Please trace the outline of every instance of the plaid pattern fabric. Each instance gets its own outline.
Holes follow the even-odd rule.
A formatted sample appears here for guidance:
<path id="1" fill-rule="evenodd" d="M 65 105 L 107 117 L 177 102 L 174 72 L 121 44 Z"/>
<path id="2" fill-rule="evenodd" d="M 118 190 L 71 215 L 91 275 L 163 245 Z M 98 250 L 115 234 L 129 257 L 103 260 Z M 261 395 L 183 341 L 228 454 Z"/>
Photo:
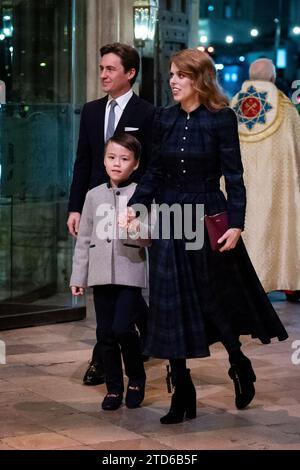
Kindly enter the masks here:
<path id="1" fill-rule="evenodd" d="M 287 334 L 280 320 L 272 306 L 257 277 L 242 241 L 230 252 L 220 253 L 212 251 L 205 232 L 205 244 L 201 250 L 187 251 L 182 240 L 154 240 L 150 250 L 150 309 L 144 354 L 162 358 L 187 358 L 204 357 L 209 355 L 209 345 L 220 340 L 229 350 L 240 345 L 239 336 L 248 334 L 266 344 L 274 337 L 283 340 L 287 338 Z"/>
<path id="2" fill-rule="evenodd" d="M 209 344 L 220 341 L 229 349 L 239 346 L 240 334 L 248 334 L 258 338 L 264 343 L 269 343 L 274 336 L 283 341 L 287 334 L 260 283 L 241 239 L 235 250 L 226 253 L 212 252 L 206 232 L 202 250 L 189 251 L 185 250 L 185 240 L 178 240 L 171 236 L 170 240 L 153 240 L 149 255 L 150 265 L 150 312 L 144 354 L 162 358 L 188 358 L 209 356 Z M 131 206 L 135 202 L 149 204 L 154 196 L 158 203 L 204 204 L 206 213 L 210 215 L 228 209 L 229 226 L 243 228 L 246 202 L 236 120 L 233 111 L 227 108 L 214 114 L 201 106 L 188 116 L 176 106 L 165 110 L 160 110 L 155 121 L 153 156 L 149 167 L 130 202 Z M 202 189 L 204 182 L 218 181 L 222 173 L 225 177 L 228 202 L 219 188 L 205 192 L 197 190 L 197 182 Z"/>

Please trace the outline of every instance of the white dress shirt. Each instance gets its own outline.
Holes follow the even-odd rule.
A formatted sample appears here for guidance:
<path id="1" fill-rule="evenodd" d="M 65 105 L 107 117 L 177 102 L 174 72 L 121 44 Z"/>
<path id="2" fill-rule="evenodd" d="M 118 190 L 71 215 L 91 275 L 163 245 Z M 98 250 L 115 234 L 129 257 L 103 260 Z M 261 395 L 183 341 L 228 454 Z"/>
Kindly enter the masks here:
<path id="1" fill-rule="evenodd" d="M 117 126 L 124 110 L 127 104 L 131 98 L 133 94 L 133 92 L 131 88 L 129 91 L 115 99 L 110 96 L 109 95 L 105 111 L 104 133 L 105 136 L 106 134 L 108 122 L 108 118 L 110 109 L 110 103 L 113 99 L 115 100 L 117 104 L 114 109 L 115 113 L 115 130 Z"/>

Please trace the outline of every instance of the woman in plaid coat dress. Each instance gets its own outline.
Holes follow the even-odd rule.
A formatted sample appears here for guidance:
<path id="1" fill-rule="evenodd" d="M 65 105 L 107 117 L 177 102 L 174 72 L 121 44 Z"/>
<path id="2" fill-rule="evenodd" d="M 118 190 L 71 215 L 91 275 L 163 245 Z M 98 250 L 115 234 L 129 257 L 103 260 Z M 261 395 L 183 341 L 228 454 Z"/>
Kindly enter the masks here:
<path id="1" fill-rule="evenodd" d="M 154 239 L 150 251 L 150 313 L 144 354 L 170 360 L 172 381 L 175 388 L 169 413 L 160 420 L 165 424 L 181 422 L 184 417 L 192 418 L 196 417 L 196 394 L 186 362 L 187 358 L 204 357 L 209 355 L 209 345 L 220 340 L 228 352 L 230 364 L 229 375 L 234 381 L 236 406 L 240 409 L 246 407 L 255 395 L 254 383 L 256 379 L 250 360 L 241 352 L 239 335 L 248 334 L 260 339 L 262 343 L 269 343 L 271 338 L 286 339 L 287 334 L 262 287 L 257 277 L 240 236 L 244 226 L 246 198 L 239 144 L 236 115 L 228 106 L 228 100 L 222 93 L 217 83 L 214 63 L 208 55 L 195 49 L 187 49 L 174 54 L 171 59 L 170 84 L 174 99 L 179 104 L 158 111 L 155 121 L 152 158 L 147 171 L 129 202 L 130 206 L 137 203 L 149 206 L 154 198 L 158 204 L 191 204 L 194 210 L 197 204 L 204 204 L 205 214 L 212 215 L 228 210 L 229 228 L 219 241 L 222 245 L 218 251 L 212 251 L 205 230 L 203 247 L 198 250 L 187 250 L 185 238 L 177 239 L 171 234 L 170 239 Z M 219 186 L 221 175 L 225 177 L 227 201 Z"/>

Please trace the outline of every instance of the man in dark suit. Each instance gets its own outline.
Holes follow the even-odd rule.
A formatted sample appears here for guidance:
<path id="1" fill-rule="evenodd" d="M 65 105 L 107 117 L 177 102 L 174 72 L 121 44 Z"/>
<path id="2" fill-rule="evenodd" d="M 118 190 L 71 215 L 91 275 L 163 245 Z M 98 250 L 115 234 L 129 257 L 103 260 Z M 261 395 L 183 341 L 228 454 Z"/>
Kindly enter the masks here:
<path id="1" fill-rule="evenodd" d="M 135 136 L 140 142 L 142 146 L 142 152 L 139 169 L 133 175 L 133 180 L 137 182 L 145 170 L 150 154 L 152 122 L 154 114 L 154 106 L 138 97 L 131 89 L 139 72 L 140 60 L 138 53 L 134 48 L 128 45 L 119 43 L 104 45 L 100 50 L 100 76 L 102 89 L 107 93 L 105 97 L 85 104 L 82 110 L 76 160 L 74 165 L 73 180 L 71 186 L 69 202 L 69 215 L 67 224 L 70 234 L 76 238 L 78 232 L 81 214 L 87 191 L 105 182 L 107 178 L 103 161 L 103 154 L 105 142 L 112 135 L 121 132 L 127 132 Z M 83 379 L 85 385 L 96 385 L 104 382 L 100 344 L 98 340 L 93 351 L 92 359 Z M 99 325 L 97 320 L 97 337 L 99 337 Z"/>

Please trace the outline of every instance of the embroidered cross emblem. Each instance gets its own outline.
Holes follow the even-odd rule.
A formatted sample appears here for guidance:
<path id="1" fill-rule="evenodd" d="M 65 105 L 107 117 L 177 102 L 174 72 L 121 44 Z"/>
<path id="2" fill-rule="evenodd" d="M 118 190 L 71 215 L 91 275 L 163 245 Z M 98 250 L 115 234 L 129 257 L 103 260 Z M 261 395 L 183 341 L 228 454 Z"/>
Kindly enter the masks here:
<path id="1" fill-rule="evenodd" d="M 250 130 L 257 124 L 266 124 L 266 113 L 274 108 L 267 100 L 268 92 L 261 92 L 257 91 L 255 87 L 251 85 L 246 92 L 240 92 L 238 95 L 237 102 L 234 108 L 238 118 L 239 123 L 244 124 Z"/>

